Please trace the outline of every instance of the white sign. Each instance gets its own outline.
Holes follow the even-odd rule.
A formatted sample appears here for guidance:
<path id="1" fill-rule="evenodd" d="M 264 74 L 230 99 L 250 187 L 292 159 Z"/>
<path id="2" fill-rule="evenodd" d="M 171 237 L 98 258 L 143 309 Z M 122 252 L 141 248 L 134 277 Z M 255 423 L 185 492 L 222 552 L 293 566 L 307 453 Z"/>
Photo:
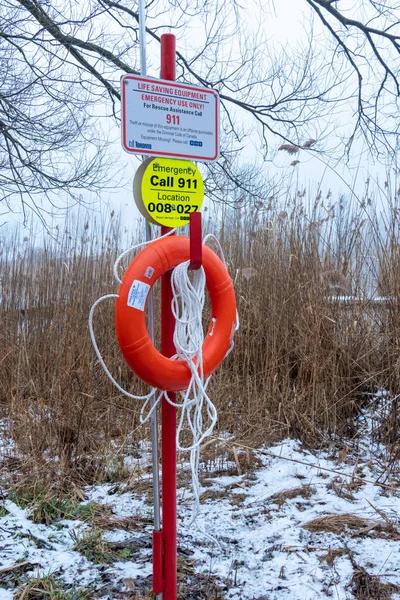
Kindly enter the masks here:
<path id="1" fill-rule="evenodd" d="M 127 152 L 144 155 L 176 157 L 204 161 L 216 161 L 219 156 L 219 95 L 216 90 L 192 86 L 169 81 L 131 75 L 126 75 L 121 79 L 122 91 L 122 145 Z"/>

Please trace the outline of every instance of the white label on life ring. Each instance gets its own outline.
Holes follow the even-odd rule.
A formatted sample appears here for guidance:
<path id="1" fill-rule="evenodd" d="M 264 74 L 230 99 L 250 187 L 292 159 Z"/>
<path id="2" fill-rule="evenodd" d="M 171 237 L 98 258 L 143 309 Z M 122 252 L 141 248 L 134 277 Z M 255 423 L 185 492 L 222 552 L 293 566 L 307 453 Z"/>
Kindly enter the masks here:
<path id="1" fill-rule="evenodd" d="M 145 277 L 149 279 L 151 279 L 151 278 L 154 273 L 154 268 L 150 266 L 148 266 L 145 271 L 144 274 Z"/>
<path id="2" fill-rule="evenodd" d="M 131 286 L 128 296 L 127 305 L 131 307 L 139 310 L 144 312 L 144 309 L 148 293 L 150 289 L 150 285 L 144 282 L 138 280 L 134 280 Z"/>

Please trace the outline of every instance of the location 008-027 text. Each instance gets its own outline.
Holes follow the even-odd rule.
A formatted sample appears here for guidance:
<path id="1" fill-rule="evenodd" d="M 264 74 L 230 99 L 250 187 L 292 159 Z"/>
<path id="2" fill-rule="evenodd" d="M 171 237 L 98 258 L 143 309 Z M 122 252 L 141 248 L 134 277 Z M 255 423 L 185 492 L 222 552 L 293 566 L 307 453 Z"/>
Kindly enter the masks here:
<path id="1" fill-rule="evenodd" d="M 189 221 L 189 216 L 191 212 L 197 212 L 199 208 L 199 205 L 179 204 L 174 205 L 170 203 L 158 203 L 150 202 L 147 206 L 147 210 L 151 213 L 157 212 L 158 213 L 164 213 L 168 214 L 174 211 L 181 215 L 183 212 L 185 216 L 181 216 L 181 220 Z"/>
<path id="2" fill-rule="evenodd" d="M 217 91 L 204 88 L 198 88 L 172 82 L 128 75 L 123 78 L 122 91 L 123 124 L 122 131 L 122 140 L 124 149 L 129 152 L 161 156 L 171 156 L 208 161 L 217 160 L 219 153 L 219 133 L 218 128 L 219 106 L 219 97 Z"/>

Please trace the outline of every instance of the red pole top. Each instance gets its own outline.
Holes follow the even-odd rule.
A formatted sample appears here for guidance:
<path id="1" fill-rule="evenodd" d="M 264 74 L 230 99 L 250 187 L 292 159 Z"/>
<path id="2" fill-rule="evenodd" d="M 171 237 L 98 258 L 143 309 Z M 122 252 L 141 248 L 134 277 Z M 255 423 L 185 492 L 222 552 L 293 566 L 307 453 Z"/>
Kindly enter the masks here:
<path id="1" fill-rule="evenodd" d="M 202 216 L 201 212 L 192 212 L 190 215 L 190 262 L 189 269 L 193 270 L 197 270 L 201 267 L 202 261 Z"/>
<path id="2" fill-rule="evenodd" d="M 176 39 L 174 34 L 169 33 L 161 34 L 161 72 L 160 74 L 161 78 L 166 80 L 175 81 L 176 77 Z"/>

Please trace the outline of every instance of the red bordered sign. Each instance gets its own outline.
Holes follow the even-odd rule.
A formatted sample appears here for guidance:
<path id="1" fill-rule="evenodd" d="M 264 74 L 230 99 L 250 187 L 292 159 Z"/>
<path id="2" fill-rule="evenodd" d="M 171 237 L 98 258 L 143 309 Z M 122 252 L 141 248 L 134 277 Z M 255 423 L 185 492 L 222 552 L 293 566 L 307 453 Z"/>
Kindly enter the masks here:
<path id="1" fill-rule="evenodd" d="M 219 156 L 219 93 L 215 90 L 177 83 L 170 81 L 130 75 L 126 75 L 121 78 L 122 94 L 122 145 L 125 151 L 140 155 L 163 156 L 202 161 L 216 161 Z"/>

